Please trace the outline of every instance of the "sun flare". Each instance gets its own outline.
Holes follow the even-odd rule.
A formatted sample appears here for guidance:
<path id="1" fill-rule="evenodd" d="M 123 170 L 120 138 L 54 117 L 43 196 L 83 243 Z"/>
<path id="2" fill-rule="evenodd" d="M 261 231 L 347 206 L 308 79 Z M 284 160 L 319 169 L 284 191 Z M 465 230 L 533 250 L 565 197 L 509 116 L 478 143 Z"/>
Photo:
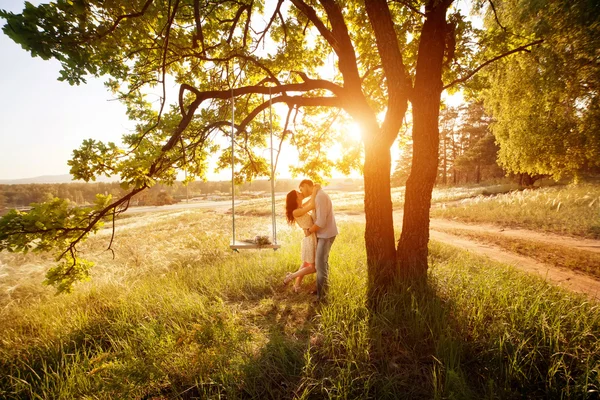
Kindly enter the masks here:
<path id="1" fill-rule="evenodd" d="M 350 147 L 354 147 L 360 143 L 362 139 L 361 134 L 361 130 L 360 126 L 356 123 L 348 123 L 350 124 L 345 124 L 340 127 L 340 140 L 345 143 L 337 143 L 330 147 L 327 151 L 327 157 L 332 160 L 338 160 L 342 159 L 344 152 L 344 148 Z"/>
<path id="2" fill-rule="evenodd" d="M 361 129 L 359 125 L 355 123 L 351 123 L 346 129 L 346 134 L 348 138 L 354 141 L 360 141 L 361 139 Z"/>

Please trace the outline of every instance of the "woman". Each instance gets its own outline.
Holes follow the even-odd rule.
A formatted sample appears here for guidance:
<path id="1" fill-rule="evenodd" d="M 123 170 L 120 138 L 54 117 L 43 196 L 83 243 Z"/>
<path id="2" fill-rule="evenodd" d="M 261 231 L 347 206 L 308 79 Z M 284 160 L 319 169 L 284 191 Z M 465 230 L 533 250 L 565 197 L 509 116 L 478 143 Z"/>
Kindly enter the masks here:
<path id="1" fill-rule="evenodd" d="M 321 187 L 317 183 L 314 187 L 313 192 L 309 200 L 306 204 L 302 205 L 303 196 L 299 191 L 293 190 L 288 193 L 286 199 L 286 219 L 290 225 L 298 224 L 301 228 L 306 229 L 311 228 L 314 222 L 312 215 L 308 213 L 315 208 L 315 198 L 318 191 Z M 315 273 L 315 256 L 317 244 L 316 234 L 314 233 L 304 237 L 301 244 L 301 254 L 302 266 L 294 273 L 288 272 L 284 280 L 285 285 L 295 278 L 295 283 L 293 287 L 294 291 L 298 293 L 304 275 Z"/>

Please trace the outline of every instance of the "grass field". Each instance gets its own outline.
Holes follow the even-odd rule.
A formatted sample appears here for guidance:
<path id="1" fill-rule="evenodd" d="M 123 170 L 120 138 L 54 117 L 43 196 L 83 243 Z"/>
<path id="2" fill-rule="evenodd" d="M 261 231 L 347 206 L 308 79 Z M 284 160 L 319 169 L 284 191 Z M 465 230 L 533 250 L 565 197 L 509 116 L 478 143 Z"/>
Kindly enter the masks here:
<path id="1" fill-rule="evenodd" d="M 530 229 L 600 239 L 600 184 L 581 184 L 581 185 L 559 186 L 512 192 L 495 196 L 480 196 L 455 207 L 434 208 L 431 213 L 432 217 L 456 219 L 468 222 L 482 222 L 510 226 L 518 226 Z"/>
<path id="2" fill-rule="evenodd" d="M 228 248 L 230 216 L 191 210 L 176 212 L 136 215 L 120 221 L 115 246 L 116 258 L 103 251 L 110 233 L 104 232 L 90 241 L 85 250 L 97 263 L 92 281 L 79 285 L 74 294 L 54 296 L 51 290 L 38 287 L 48 260 L 34 255 L 18 256 L 0 253 L 3 271 L 20 272 L 2 291 L 0 318 L 0 398 L 86 398 L 103 399 L 126 398 L 377 398 L 433 399 L 594 398 L 600 388 L 600 310 L 597 304 L 560 290 L 512 268 L 474 256 L 448 246 L 432 243 L 428 286 L 404 288 L 399 282 L 374 313 L 365 306 L 366 272 L 362 225 L 343 223 L 331 253 L 331 288 L 327 305 L 314 307 L 309 289 L 315 282 L 310 276 L 302 293 L 295 294 L 281 284 L 285 272 L 298 267 L 301 232 L 281 224 L 278 236 L 284 247 L 276 252 L 266 250 L 231 253 Z M 240 237 L 268 233 L 269 219 L 240 216 L 237 227 Z"/>

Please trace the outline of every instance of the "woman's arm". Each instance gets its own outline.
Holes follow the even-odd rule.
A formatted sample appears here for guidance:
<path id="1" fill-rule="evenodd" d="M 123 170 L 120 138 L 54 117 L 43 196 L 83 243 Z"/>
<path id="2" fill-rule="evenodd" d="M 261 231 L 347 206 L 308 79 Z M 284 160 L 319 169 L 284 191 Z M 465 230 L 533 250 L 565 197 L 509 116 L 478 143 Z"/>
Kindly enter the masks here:
<path id="1" fill-rule="evenodd" d="M 315 200 L 317 192 L 321 189 L 321 186 L 317 183 L 314 187 L 313 192 L 308 202 L 305 203 L 302 207 L 297 209 L 293 211 L 293 216 L 297 218 L 305 214 L 314 209 L 315 209 Z"/>

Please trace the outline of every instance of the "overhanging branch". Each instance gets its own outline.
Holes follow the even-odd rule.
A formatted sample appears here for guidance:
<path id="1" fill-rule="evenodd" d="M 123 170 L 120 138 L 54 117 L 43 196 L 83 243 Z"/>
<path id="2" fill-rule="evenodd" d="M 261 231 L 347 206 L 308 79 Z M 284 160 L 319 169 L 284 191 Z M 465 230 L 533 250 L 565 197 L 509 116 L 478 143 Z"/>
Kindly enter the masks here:
<path id="1" fill-rule="evenodd" d="M 388 90 L 388 110 L 383 125 L 385 132 L 388 132 L 395 137 L 402 123 L 402 117 L 406 111 L 410 85 L 406 77 L 405 66 L 394 27 L 393 20 L 386 0 L 366 0 L 365 5 L 371 26 L 375 34 L 376 44 L 380 56 Z"/>
<path id="2" fill-rule="evenodd" d="M 292 4 L 298 8 L 315 26 L 319 32 L 332 47 L 337 54 L 339 54 L 341 50 L 340 45 L 337 40 L 332 33 L 325 25 L 320 19 L 313 8 L 302 0 L 291 0 Z"/>
<path id="3" fill-rule="evenodd" d="M 483 68 L 488 65 L 503 58 L 515 53 L 523 51 L 527 51 L 528 48 L 542 43 L 545 39 L 540 39 L 535 41 L 528 44 L 524 45 L 502 54 L 495 57 L 491 59 L 486 61 L 472 71 L 466 75 L 451 82 L 443 87 L 443 91 L 444 90 L 457 84 L 465 82 L 473 76 Z"/>
<path id="4" fill-rule="evenodd" d="M 188 84 L 182 84 L 180 87 L 179 100 L 180 98 L 180 110 L 183 117 L 175 131 L 168 142 L 163 146 L 162 150 L 163 154 L 172 149 L 179 140 L 180 135 L 184 131 L 191 121 L 194 113 L 203 101 L 210 99 L 228 99 L 248 94 L 279 94 L 287 92 L 301 92 L 305 93 L 314 90 L 324 89 L 332 91 L 337 97 L 313 97 L 291 96 L 281 96 L 274 98 L 274 101 L 285 102 L 289 105 L 310 106 L 323 106 L 342 107 L 342 102 L 339 95 L 344 94 L 344 89 L 332 82 L 320 80 L 310 80 L 305 82 L 274 86 L 273 87 L 259 86 L 249 86 L 217 91 L 208 91 L 202 92 Z M 186 111 L 184 108 L 183 103 L 183 95 L 186 90 L 193 92 L 197 96 Z"/>
<path id="5" fill-rule="evenodd" d="M 502 30 L 506 32 L 507 30 L 507 28 L 505 27 L 500 23 L 496 8 L 492 0 L 488 0 L 488 2 L 489 2 L 495 18 L 497 24 L 499 25 Z"/>
<path id="6" fill-rule="evenodd" d="M 409 3 L 408 1 L 398 0 L 392 0 L 395 2 L 403 5 L 410 9 L 411 11 L 424 17 L 425 17 L 425 13 L 422 12 L 414 6 Z"/>
<path id="7" fill-rule="evenodd" d="M 152 4 L 153 0 L 147 0 L 143 7 L 141 11 L 123 15 L 118 16 L 112 26 L 105 31 L 99 34 L 92 39 L 101 39 L 111 33 L 114 32 L 122 20 L 132 18 L 136 18 L 144 15 L 148 8 Z"/>

